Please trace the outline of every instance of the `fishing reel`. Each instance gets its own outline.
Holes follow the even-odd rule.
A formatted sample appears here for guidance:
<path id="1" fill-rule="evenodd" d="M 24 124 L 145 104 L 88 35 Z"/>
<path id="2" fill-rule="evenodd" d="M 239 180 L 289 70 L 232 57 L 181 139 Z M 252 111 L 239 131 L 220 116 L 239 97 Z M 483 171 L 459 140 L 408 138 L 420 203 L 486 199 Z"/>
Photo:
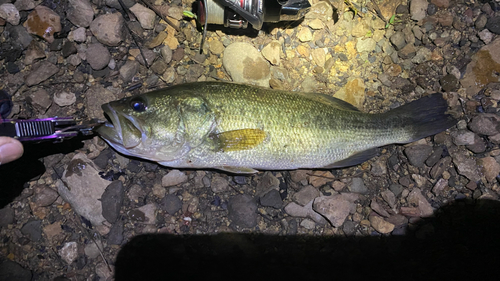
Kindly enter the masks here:
<path id="1" fill-rule="evenodd" d="M 198 0 L 197 17 L 201 24 L 212 24 L 223 25 L 226 27 L 244 29 L 248 27 L 249 22 L 255 30 L 260 30 L 264 22 L 294 21 L 303 18 L 309 10 L 311 6 L 308 0 Z"/>

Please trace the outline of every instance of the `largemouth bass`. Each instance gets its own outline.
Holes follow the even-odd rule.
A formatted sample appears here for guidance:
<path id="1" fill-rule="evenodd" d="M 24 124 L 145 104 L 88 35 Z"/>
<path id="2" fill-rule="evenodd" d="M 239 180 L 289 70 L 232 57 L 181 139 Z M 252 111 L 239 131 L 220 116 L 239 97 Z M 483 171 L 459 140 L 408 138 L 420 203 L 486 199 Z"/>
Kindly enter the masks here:
<path id="1" fill-rule="evenodd" d="M 109 122 L 97 129 L 102 138 L 120 153 L 150 160 L 165 166 L 180 168 L 214 168 L 234 173 L 253 173 L 259 170 L 285 170 L 303 168 L 336 168 L 360 164 L 376 155 L 378 147 L 395 143 L 408 143 L 441 132 L 456 124 L 456 120 L 445 113 L 448 107 L 447 103 L 438 92 L 384 113 L 378 114 L 363 113 L 347 102 L 323 94 L 292 92 L 267 89 L 253 86 L 219 82 L 200 82 L 179 85 L 111 102 L 102 106 Z"/>

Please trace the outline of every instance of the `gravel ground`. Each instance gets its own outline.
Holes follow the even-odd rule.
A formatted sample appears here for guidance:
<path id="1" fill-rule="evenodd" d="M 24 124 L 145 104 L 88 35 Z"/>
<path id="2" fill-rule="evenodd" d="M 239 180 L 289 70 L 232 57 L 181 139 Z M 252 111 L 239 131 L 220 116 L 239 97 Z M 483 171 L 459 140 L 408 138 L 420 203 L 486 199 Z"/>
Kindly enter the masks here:
<path id="1" fill-rule="evenodd" d="M 174 25 L 162 20 L 142 2 L 124 1 L 132 12 L 122 16 L 117 1 L 83 0 L 62 1 L 0 0 L 0 74 L 4 90 L 11 94 L 14 106 L 9 118 L 34 118 L 71 115 L 81 120 L 104 117 L 99 105 L 120 98 L 184 82 L 225 80 L 293 91 L 322 92 L 345 100 L 366 112 L 381 113 L 434 92 L 442 92 L 459 122 L 449 130 L 407 145 L 392 145 L 380 148 L 378 156 L 357 166 L 332 170 L 263 171 L 251 176 L 232 175 L 213 170 L 177 170 L 120 155 L 95 136 L 58 143 L 25 144 L 25 154 L 20 160 L 0 166 L 0 280 L 147 280 L 219 278 L 307 279 L 344 277 L 359 279 L 369 276 L 400 277 L 411 280 L 449 278 L 453 276 L 476 278 L 494 273 L 498 261 L 500 221 L 499 187 L 500 161 L 500 118 L 498 107 L 500 99 L 500 5 L 499 1 L 431 0 L 352 1 L 357 13 L 342 1 L 313 2 L 311 10 L 300 22 L 268 24 L 260 31 L 209 27 L 202 55 L 198 51 L 202 36 L 194 21 L 182 17 L 182 11 L 192 9 L 191 0 L 155 1 L 156 9 Z"/>

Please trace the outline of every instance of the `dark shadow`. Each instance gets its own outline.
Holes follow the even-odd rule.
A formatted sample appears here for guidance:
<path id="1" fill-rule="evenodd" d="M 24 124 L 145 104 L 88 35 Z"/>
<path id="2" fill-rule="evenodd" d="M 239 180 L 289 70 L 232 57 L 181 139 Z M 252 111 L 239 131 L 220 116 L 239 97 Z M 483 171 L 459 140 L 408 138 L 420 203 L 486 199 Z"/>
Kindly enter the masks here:
<path id="1" fill-rule="evenodd" d="M 33 179 L 42 175 L 45 171 L 45 166 L 39 159 L 43 158 L 47 156 L 61 153 L 66 154 L 74 151 L 83 147 L 82 138 L 75 138 L 63 141 L 62 143 L 55 143 L 49 142 L 33 143 L 27 142 L 23 143 L 24 147 L 24 155 L 19 159 L 7 164 L 0 165 L 0 209 L 4 207 L 11 202 L 18 196 L 19 196 L 24 188 L 26 183 Z"/>
<path id="2" fill-rule="evenodd" d="M 500 203 L 496 201 L 481 200 L 472 202 L 456 202 L 439 210 L 434 218 L 423 220 L 415 225 L 415 230 L 408 230 L 406 236 L 336 237 L 292 236 L 278 236 L 247 234 L 188 235 L 180 236 L 161 234 L 139 235 L 124 245 L 118 255 L 116 265 L 116 281 L 133 280 L 251 280 L 338 280 L 345 277 L 350 278 L 341 280 L 452 280 L 458 276 L 462 280 L 496 275 L 500 254 Z"/>

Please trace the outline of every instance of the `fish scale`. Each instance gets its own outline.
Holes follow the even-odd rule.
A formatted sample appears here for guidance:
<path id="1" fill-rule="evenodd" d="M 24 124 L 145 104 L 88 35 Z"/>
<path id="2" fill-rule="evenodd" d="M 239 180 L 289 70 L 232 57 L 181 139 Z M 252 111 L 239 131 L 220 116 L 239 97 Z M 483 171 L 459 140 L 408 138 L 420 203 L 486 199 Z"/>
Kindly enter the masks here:
<path id="1" fill-rule="evenodd" d="M 259 170 L 275 170 L 305 168 L 331 168 L 355 165 L 367 160 L 375 155 L 375 148 L 392 143 L 407 143 L 443 131 L 455 124 L 456 120 L 446 114 L 447 104 L 441 94 L 434 94 L 385 113 L 371 114 L 361 112 L 348 103 L 323 94 L 281 91 L 246 85 L 220 82 L 199 82 L 173 86 L 103 105 L 103 109 L 112 121 L 98 131 L 109 144 L 122 153 L 155 161 L 163 165 L 180 168 L 214 168 L 239 173 L 250 173 Z M 138 113 L 129 105 L 135 102 L 144 103 L 146 110 Z"/>

